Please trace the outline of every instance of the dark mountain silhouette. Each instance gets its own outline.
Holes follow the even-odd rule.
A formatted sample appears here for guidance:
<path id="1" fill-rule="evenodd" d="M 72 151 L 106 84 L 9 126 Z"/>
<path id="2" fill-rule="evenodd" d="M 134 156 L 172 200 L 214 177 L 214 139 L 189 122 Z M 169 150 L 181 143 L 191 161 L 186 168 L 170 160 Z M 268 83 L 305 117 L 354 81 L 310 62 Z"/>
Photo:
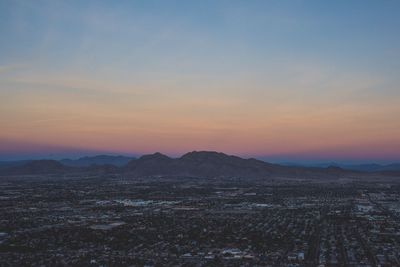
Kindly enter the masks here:
<path id="1" fill-rule="evenodd" d="M 133 157 L 119 156 L 99 155 L 97 156 L 87 157 L 83 157 L 75 160 L 71 159 L 66 159 L 60 160 L 61 163 L 68 166 L 81 167 L 87 167 L 93 165 L 112 165 L 120 167 L 126 165 L 130 160 L 134 159 Z"/>
<path id="2" fill-rule="evenodd" d="M 131 160 L 123 170 L 127 172 L 132 172 L 136 175 L 143 175 L 147 176 L 152 175 L 170 175 L 173 170 L 170 169 L 173 168 L 173 164 L 175 160 L 158 152 L 150 155 L 145 155 L 135 160 Z"/>
<path id="3" fill-rule="evenodd" d="M 391 164 L 386 165 L 374 164 L 369 164 L 349 165 L 343 165 L 342 167 L 346 169 L 363 171 L 372 172 L 394 171 L 400 171 L 400 163 L 393 163 Z"/>
<path id="4" fill-rule="evenodd" d="M 119 172 L 119 167 L 109 164 L 104 164 L 100 165 L 94 164 L 86 167 L 76 167 L 68 166 L 64 165 L 58 161 L 54 160 L 32 160 L 21 164 L 13 165 L 6 167 L 0 168 L 0 175 L 30 175 L 53 174 L 81 173 L 83 172 L 96 174 L 101 173 L 115 173 Z"/>
<path id="5" fill-rule="evenodd" d="M 310 164 L 303 164 L 293 163 L 287 162 L 289 163 L 282 163 L 282 165 L 289 166 L 304 166 L 311 167 L 326 168 L 336 166 L 334 167 L 339 167 L 343 169 L 350 170 L 366 172 L 374 172 L 395 171 L 400 171 L 400 163 L 395 163 L 384 165 L 374 163 L 364 164 L 345 164 L 333 162 L 328 163 Z"/>
<path id="6" fill-rule="evenodd" d="M 231 177 L 254 178 L 281 177 L 295 177 L 299 176 L 312 178 L 321 176 L 334 177 L 338 177 L 344 174 L 353 173 L 336 167 L 331 167 L 326 169 L 322 168 L 292 167 L 269 163 L 254 159 L 245 159 L 235 156 L 230 156 L 223 153 L 203 151 L 198 152 L 194 151 L 186 154 L 179 158 L 174 159 L 160 153 L 156 153 L 151 155 L 146 155 L 136 160 L 131 160 L 123 170 L 135 176 L 169 176 L 210 177 Z"/>
<path id="7" fill-rule="evenodd" d="M 278 165 L 272 164 L 254 159 L 245 159 L 235 156 L 229 156 L 223 153 L 201 151 L 199 152 L 194 151 L 186 154 L 177 160 L 180 168 L 186 171 L 188 175 L 195 175 L 200 174 L 200 176 L 212 177 L 225 176 L 244 176 L 255 177 L 268 176 L 273 173 L 273 169 L 281 167 Z"/>
<path id="8" fill-rule="evenodd" d="M 171 158 L 160 153 L 145 155 L 137 159 L 132 159 L 125 165 L 120 167 L 110 164 L 93 164 L 89 166 L 67 166 L 57 161 L 51 160 L 46 160 L 30 161 L 23 164 L 0 169 L 0 175 L 41 174 L 51 174 L 80 172 L 93 173 L 107 173 L 122 174 L 126 177 L 169 176 L 179 176 L 205 178 L 216 178 L 221 177 L 251 179 L 275 178 L 273 179 L 286 178 L 319 179 L 331 179 L 355 177 L 365 177 L 373 174 L 351 170 L 347 170 L 337 166 L 330 166 L 326 168 L 315 167 L 287 166 L 269 163 L 252 158 L 248 159 L 227 155 L 223 153 L 204 151 L 192 151 L 178 158 Z M 396 176 L 396 172 L 391 171 L 373 172 L 374 175 Z M 85 159 L 84 162 L 91 162 Z"/>

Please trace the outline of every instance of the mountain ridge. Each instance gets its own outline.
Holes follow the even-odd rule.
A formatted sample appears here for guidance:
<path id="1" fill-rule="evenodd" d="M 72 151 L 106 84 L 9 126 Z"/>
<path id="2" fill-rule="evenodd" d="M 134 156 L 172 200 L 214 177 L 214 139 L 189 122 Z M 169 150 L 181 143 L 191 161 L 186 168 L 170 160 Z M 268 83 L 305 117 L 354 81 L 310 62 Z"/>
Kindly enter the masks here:
<path id="1" fill-rule="evenodd" d="M 69 166 L 82 167 L 86 167 L 92 165 L 112 165 L 120 167 L 127 164 L 130 160 L 135 159 L 134 157 L 129 157 L 120 155 L 116 156 L 104 155 L 97 155 L 95 156 L 87 156 L 76 159 L 63 159 L 58 161 L 62 163 L 63 164 Z"/>
<path id="2" fill-rule="evenodd" d="M 400 163 L 381 164 L 375 163 L 353 164 L 348 164 L 332 162 L 313 164 L 302 164 L 290 162 L 284 162 L 286 163 L 281 163 L 281 165 L 288 166 L 295 166 L 312 167 L 327 168 L 331 166 L 334 167 L 339 167 L 343 169 L 350 170 L 369 172 L 393 171 L 400 171 Z"/>
<path id="3" fill-rule="evenodd" d="M 252 158 L 244 158 L 219 152 L 211 151 L 191 151 L 177 158 L 172 158 L 159 152 L 151 154 L 144 155 L 138 158 L 130 158 L 126 164 L 118 166 L 111 164 L 98 164 L 71 166 L 65 165 L 62 161 L 50 160 L 35 160 L 5 168 L 0 168 L 0 174 L 4 175 L 7 174 L 13 175 L 24 174 L 53 174 L 73 172 L 117 173 L 132 177 L 159 176 L 179 176 L 211 178 L 224 177 L 261 178 L 274 178 L 278 177 L 295 178 L 339 178 L 369 173 L 356 170 L 350 170 L 344 169 L 339 166 L 317 167 L 295 166 L 288 166 L 271 163 Z M 83 157 L 80 161 L 85 161 L 93 159 L 107 159 L 110 157 L 118 158 L 118 156 L 112 156 L 100 155 L 96 157 Z M 391 176 L 397 176 L 397 171 L 381 172 Z M 127 161 L 127 157 L 121 156 L 123 160 Z"/>

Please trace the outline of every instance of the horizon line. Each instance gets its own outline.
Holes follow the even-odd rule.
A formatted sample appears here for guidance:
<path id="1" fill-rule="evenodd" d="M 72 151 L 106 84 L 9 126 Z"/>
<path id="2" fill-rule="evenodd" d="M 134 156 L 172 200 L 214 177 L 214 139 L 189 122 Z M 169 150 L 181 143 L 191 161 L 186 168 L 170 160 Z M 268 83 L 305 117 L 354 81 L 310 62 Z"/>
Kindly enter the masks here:
<path id="1" fill-rule="evenodd" d="M 135 158 L 140 158 L 141 156 L 159 153 L 167 156 L 171 158 L 179 158 L 188 153 L 193 152 L 211 152 L 222 153 L 226 155 L 239 157 L 248 159 L 253 158 L 266 162 L 282 164 L 290 164 L 292 165 L 297 164 L 301 165 L 324 164 L 382 164 L 387 165 L 400 163 L 400 159 L 381 159 L 375 158 L 375 159 L 335 157 L 311 157 L 307 155 L 256 155 L 228 153 L 222 151 L 206 150 L 192 150 L 184 153 L 168 153 L 157 151 L 150 153 L 132 153 L 108 151 L 82 151 L 70 152 L 40 153 L 26 153 L 16 154 L 12 156 L 8 156 L 7 154 L 1 155 L 0 153 L 0 161 L 5 162 L 39 160 L 77 160 L 85 157 L 106 156 L 115 156 L 113 157 L 121 156 Z"/>

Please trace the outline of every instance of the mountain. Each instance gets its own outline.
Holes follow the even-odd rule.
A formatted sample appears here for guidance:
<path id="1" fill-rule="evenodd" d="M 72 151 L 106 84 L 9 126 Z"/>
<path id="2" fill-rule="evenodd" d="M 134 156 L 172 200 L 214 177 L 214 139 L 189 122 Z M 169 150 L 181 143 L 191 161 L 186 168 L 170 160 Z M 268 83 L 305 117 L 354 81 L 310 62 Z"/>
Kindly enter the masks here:
<path id="1" fill-rule="evenodd" d="M 84 157 L 74 160 L 70 159 L 66 159 L 60 160 L 61 163 L 67 166 L 80 167 L 87 167 L 93 165 L 112 165 L 120 167 L 126 165 L 129 161 L 134 159 L 133 157 L 119 156 L 99 155 L 97 156 L 88 157 Z"/>
<path id="2" fill-rule="evenodd" d="M 145 176 L 170 174 L 172 170 L 171 169 L 175 160 L 158 152 L 150 155 L 145 155 L 135 160 L 128 161 L 130 162 L 124 167 L 124 171 L 128 172 L 133 173 L 138 176 L 140 175 Z"/>
<path id="3" fill-rule="evenodd" d="M 326 177 L 335 178 L 345 174 L 354 173 L 351 171 L 347 171 L 337 167 L 323 168 L 311 168 L 303 167 L 283 166 L 254 159 L 245 159 L 235 156 L 230 156 L 223 153 L 204 151 L 194 151 L 186 154 L 179 158 L 174 159 L 160 153 L 143 156 L 136 160 L 131 161 L 124 167 L 124 171 L 134 176 L 175 176 L 206 177 L 210 178 L 223 177 L 260 178 L 287 177 L 306 177 L 310 178 L 317 177 Z"/>

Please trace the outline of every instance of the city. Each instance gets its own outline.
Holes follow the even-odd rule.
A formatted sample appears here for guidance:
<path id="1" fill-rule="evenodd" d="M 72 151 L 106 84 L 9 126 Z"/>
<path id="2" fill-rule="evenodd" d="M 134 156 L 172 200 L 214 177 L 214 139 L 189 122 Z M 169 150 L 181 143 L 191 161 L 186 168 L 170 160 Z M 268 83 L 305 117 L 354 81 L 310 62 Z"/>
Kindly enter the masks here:
<path id="1" fill-rule="evenodd" d="M 0 184 L 0 266 L 7 266 L 213 266 L 400 266 L 400 183 L 382 184 L 375 182 L 324 183 L 285 181 L 259 183 L 245 182 L 241 179 L 197 179 L 181 177 L 169 177 L 126 179 L 116 176 L 108 177 L 72 177 L 55 179 L 51 177 L 10 179 L 3 179 Z"/>

